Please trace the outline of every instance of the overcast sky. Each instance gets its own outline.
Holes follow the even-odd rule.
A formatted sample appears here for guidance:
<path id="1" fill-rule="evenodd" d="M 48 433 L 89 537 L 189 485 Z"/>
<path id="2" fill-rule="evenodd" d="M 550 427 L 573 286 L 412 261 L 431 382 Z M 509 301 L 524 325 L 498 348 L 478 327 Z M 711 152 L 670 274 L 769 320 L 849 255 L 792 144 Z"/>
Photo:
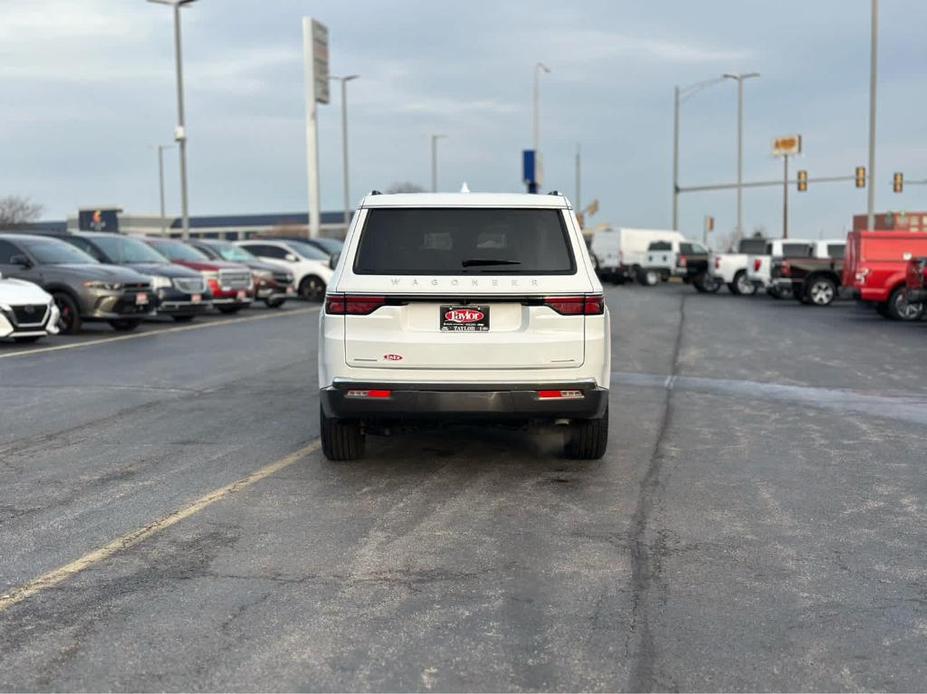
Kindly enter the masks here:
<path id="1" fill-rule="evenodd" d="M 671 223 L 672 88 L 731 72 L 759 71 L 763 76 L 745 83 L 745 180 L 781 177 L 781 163 L 770 155 L 771 138 L 795 132 L 804 135 L 805 155 L 795 163 L 813 176 L 849 174 L 867 159 L 869 0 L 713 0 L 470 2 L 409 1 L 201 0 L 183 10 L 191 214 L 301 211 L 306 209 L 306 190 L 301 16 L 312 15 L 329 26 L 332 73 L 362 75 L 349 85 L 352 202 L 367 191 L 401 181 L 430 185 L 430 133 L 447 134 L 440 144 L 439 189 L 454 190 L 464 181 L 478 191 L 520 191 L 520 150 L 530 146 L 532 75 L 537 60 L 551 66 L 542 83 L 541 146 L 545 159 L 545 189 L 558 188 L 573 197 L 575 147 L 583 151 L 582 202 L 598 197 L 602 207 L 594 220 L 625 226 L 666 227 Z M 0 0 L 0 194 L 25 194 L 45 205 L 45 218 L 62 218 L 81 206 L 118 205 L 131 213 L 158 211 L 156 143 L 171 143 L 176 114 L 170 10 L 141 0 Z M 882 0 L 877 208 L 927 210 L 927 186 L 913 187 L 899 197 L 891 192 L 891 172 L 902 169 L 909 178 L 927 178 L 927 120 L 924 116 L 927 6 L 925 0 Z M 683 185 L 736 179 L 736 85 L 729 80 L 698 93 L 683 105 L 681 179 Z M 865 207 L 865 192 L 844 183 L 813 186 L 807 194 L 791 194 L 793 235 L 840 235 Z M 322 209 L 341 209 L 340 104 L 334 89 L 332 104 L 319 106 Z M 713 214 L 722 233 L 735 224 L 735 193 L 684 194 L 681 201 L 681 228 L 699 235 L 704 214 Z M 744 226 L 781 230 L 782 192 L 780 188 L 744 192 Z M 179 210 L 176 150 L 166 153 L 168 209 Z"/>

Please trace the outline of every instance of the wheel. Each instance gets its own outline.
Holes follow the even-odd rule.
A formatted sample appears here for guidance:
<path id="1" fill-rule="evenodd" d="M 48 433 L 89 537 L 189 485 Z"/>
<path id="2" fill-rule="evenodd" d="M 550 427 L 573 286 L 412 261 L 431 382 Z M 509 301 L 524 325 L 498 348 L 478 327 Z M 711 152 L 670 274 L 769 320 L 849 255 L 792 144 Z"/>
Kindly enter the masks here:
<path id="1" fill-rule="evenodd" d="M 81 320 L 78 306 L 75 300 L 69 295 L 62 292 L 53 294 L 54 300 L 59 310 L 60 316 L 58 324 L 60 334 L 75 334 L 79 332 L 81 328 Z"/>
<path id="2" fill-rule="evenodd" d="M 333 461 L 357 460 L 363 457 L 365 445 L 365 435 L 360 421 L 354 420 L 346 420 L 327 417 L 320 407 L 320 419 L 322 450 L 326 458 Z"/>
<path id="3" fill-rule="evenodd" d="M 264 301 L 265 305 L 269 308 L 276 309 L 282 307 L 286 300 L 285 298 L 278 298 L 276 299 L 265 299 Z"/>
<path id="4" fill-rule="evenodd" d="M 180 323 L 189 323 L 194 320 L 195 316 L 191 315 L 176 315 L 172 317 L 175 322 Z"/>
<path id="5" fill-rule="evenodd" d="M 645 286 L 655 286 L 660 280 L 660 273 L 652 269 L 641 269 L 638 274 L 638 283 Z"/>
<path id="6" fill-rule="evenodd" d="M 601 418 L 574 421 L 570 426 L 569 436 L 564 449 L 565 455 L 570 458 L 580 460 L 596 460 L 602 458 L 606 450 L 608 437 L 608 409 Z"/>
<path id="7" fill-rule="evenodd" d="M 240 311 L 242 307 L 238 305 L 220 305 L 216 307 L 221 313 L 226 314 L 234 314 Z"/>
<path id="8" fill-rule="evenodd" d="M 755 294 L 757 290 L 756 286 L 748 279 L 745 270 L 740 270 L 735 275 L 733 281 L 729 286 L 730 291 L 736 295 L 750 296 Z"/>
<path id="9" fill-rule="evenodd" d="M 326 285 L 321 279 L 315 276 L 306 276 L 299 284 L 298 292 L 301 299 L 311 301 L 320 301 L 325 293 Z"/>
<path id="10" fill-rule="evenodd" d="M 24 337 L 14 337 L 13 339 L 15 343 L 20 344 L 31 344 L 36 342 L 41 339 L 42 336 L 26 336 Z"/>
<path id="11" fill-rule="evenodd" d="M 711 276 L 706 273 L 702 273 L 695 278 L 693 285 L 698 293 L 716 293 L 720 288 L 722 284 L 721 280 Z"/>
<path id="12" fill-rule="evenodd" d="M 888 315 L 892 320 L 907 321 L 915 321 L 920 319 L 924 313 L 924 304 L 920 303 L 910 303 L 907 301 L 904 287 L 897 287 L 890 296 L 887 308 Z"/>
<path id="13" fill-rule="evenodd" d="M 121 332 L 130 332 L 136 329 L 140 325 L 141 321 L 137 319 L 116 319 L 108 321 L 108 322 L 114 330 Z"/>
<path id="14" fill-rule="evenodd" d="M 803 293 L 805 302 L 811 305 L 820 306 L 828 306 L 833 302 L 837 295 L 837 287 L 835 282 L 830 278 L 826 276 L 819 276 L 817 277 L 812 277 Z"/>

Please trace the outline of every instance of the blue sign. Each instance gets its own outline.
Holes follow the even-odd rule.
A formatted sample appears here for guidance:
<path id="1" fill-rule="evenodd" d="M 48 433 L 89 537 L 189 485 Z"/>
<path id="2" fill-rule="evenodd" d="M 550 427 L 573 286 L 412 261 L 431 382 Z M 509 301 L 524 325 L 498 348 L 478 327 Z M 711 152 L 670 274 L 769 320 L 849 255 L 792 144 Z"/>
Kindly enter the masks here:
<path id="1" fill-rule="evenodd" d="M 535 150 L 523 150 L 523 182 L 527 185 L 532 184 L 536 182 L 536 163 Z"/>

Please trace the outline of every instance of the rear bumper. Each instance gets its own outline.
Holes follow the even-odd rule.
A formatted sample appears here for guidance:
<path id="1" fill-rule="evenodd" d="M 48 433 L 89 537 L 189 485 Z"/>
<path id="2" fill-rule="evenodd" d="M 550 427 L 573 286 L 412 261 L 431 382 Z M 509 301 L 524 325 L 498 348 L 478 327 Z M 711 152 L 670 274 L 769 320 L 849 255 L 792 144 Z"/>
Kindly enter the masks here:
<path id="1" fill-rule="evenodd" d="M 451 384 L 367 383 L 339 382 L 320 391 L 320 399 L 325 416 L 337 418 L 384 419 L 441 419 L 449 417 L 461 418 L 516 420 L 573 418 L 580 419 L 603 417 L 608 401 L 608 389 L 600 388 L 589 382 L 575 383 L 509 384 Z M 539 398 L 538 390 L 561 390 L 580 391 L 582 397 L 563 399 Z M 389 390 L 389 396 L 376 398 L 348 397 L 348 391 Z"/>

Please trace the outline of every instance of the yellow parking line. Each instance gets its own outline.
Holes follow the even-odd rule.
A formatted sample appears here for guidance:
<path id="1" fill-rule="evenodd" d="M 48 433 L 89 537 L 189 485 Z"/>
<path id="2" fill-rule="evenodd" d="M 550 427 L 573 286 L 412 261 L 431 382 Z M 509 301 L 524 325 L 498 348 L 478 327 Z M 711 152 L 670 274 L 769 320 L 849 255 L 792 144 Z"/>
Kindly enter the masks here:
<path id="1" fill-rule="evenodd" d="M 166 328 L 155 331 L 116 336 L 63 345 L 45 347 L 4 354 L 0 354 L 0 359 L 53 352 L 121 341 L 161 336 L 166 334 L 190 331 L 231 324 L 238 324 L 260 320 L 315 312 L 321 310 L 319 306 L 311 307 L 264 314 L 240 318 L 234 318 L 218 321 Z"/>
<path id="2" fill-rule="evenodd" d="M 159 519 L 144 527 L 133 531 L 114 540 L 103 547 L 90 552 L 76 560 L 43 575 L 0 596 L 0 613 L 40 592 L 57 585 L 86 569 L 106 560 L 121 550 L 127 549 L 193 515 L 220 500 L 239 492 L 293 464 L 320 448 L 321 442 L 317 439 L 302 448 L 260 469 L 237 481 L 206 494 L 185 507 Z"/>

